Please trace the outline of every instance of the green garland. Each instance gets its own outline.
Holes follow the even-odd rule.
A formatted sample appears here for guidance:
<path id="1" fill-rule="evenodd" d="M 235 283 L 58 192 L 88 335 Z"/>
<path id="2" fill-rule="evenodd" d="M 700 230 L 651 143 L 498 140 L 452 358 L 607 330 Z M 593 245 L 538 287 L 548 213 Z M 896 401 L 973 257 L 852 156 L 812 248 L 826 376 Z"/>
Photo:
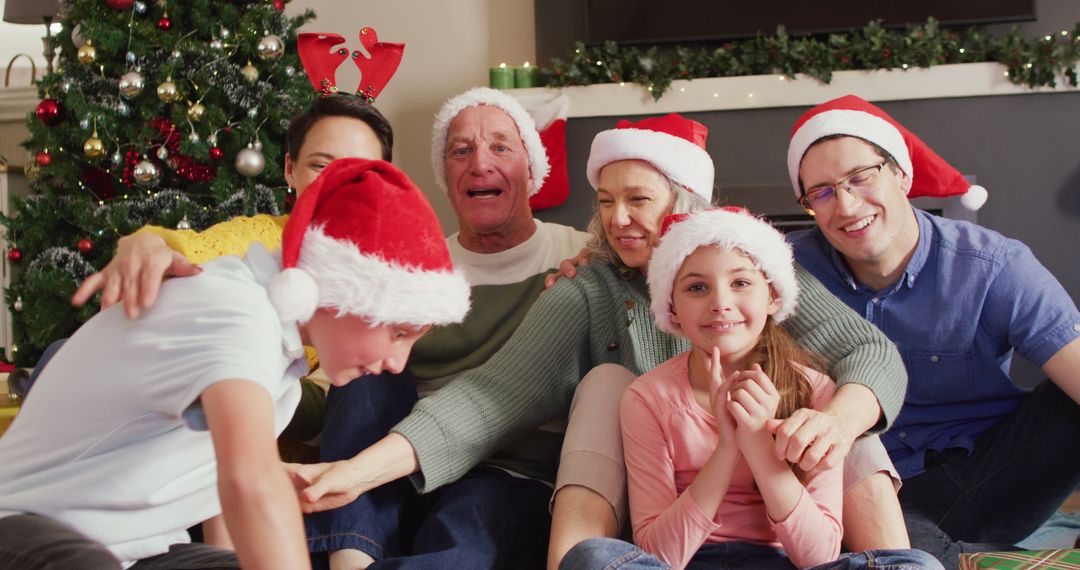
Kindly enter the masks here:
<path id="1" fill-rule="evenodd" d="M 978 27 L 955 29 L 943 28 L 931 17 L 924 25 L 909 26 L 904 30 L 886 30 L 879 21 L 871 21 L 863 30 L 818 37 L 790 37 L 781 25 L 773 35 L 726 43 L 719 47 L 642 48 L 607 42 L 600 46 L 588 47 L 579 41 L 566 62 L 553 58 L 552 68 L 542 70 L 548 86 L 557 87 L 603 83 L 633 82 L 646 87 L 658 101 L 673 80 L 782 73 L 790 78 L 801 73 L 828 84 L 834 71 L 929 67 L 933 65 L 992 61 L 1006 65 L 1009 81 L 1034 87 L 1056 85 L 1057 78 L 1064 76 L 1070 86 L 1078 86 L 1075 64 L 1080 57 L 1080 22 L 1074 29 L 1030 40 L 1020 37 L 1016 28 L 1003 37 L 988 36 Z"/>

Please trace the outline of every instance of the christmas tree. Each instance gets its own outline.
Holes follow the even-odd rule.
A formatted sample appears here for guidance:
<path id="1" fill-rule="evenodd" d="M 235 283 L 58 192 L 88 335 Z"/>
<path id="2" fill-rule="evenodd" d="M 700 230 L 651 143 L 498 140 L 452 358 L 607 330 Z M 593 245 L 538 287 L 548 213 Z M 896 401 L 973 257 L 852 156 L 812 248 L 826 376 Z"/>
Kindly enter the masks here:
<path id="1" fill-rule="evenodd" d="M 309 104 L 314 96 L 295 50 L 297 27 L 314 17 L 310 10 L 295 18 L 284 15 L 284 0 L 63 0 L 58 71 L 43 78 L 38 85 L 42 101 L 28 119 L 31 137 L 24 145 L 32 156 L 25 172 L 31 183 L 31 196 L 15 203 L 12 217 L 3 219 L 14 277 L 5 297 L 13 316 L 14 360 L 21 365 L 32 365 L 51 341 L 68 336 L 99 307 L 72 308 L 69 300 L 80 282 L 112 259 L 117 239 L 147 224 L 199 229 L 240 214 L 282 213 L 287 196 L 281 168 L 286 127 L 293 114 Z"/>

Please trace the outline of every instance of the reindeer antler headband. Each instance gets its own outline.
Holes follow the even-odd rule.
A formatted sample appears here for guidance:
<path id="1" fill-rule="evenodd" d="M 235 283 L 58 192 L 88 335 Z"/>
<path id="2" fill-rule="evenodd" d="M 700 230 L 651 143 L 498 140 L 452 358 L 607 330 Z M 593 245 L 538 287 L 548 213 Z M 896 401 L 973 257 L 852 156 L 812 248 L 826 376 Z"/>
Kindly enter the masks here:
<path id="1" fill-rule="evenodd" d="M 365 27 L 359 31 L 359 39 L 370 57 L 365 57 L 361 51 L 353 50 L 351 56 L 361 73 L 361 79 L 355 95 L 365 97 L 372 103 L 395 73 L 401 61 L 405 45 L 401 43 L 379 42 L 376 32 L 373 28 Z M 338 68 L 349 55 L 349 51 L 344 47 L 332 49 L 346 41 L 341 35 L 329 33 L 301 33 L 298 37 L 298 49 L 301 61 L 316 92 L 326 95 L 338 92 L 335 76 Z"/>

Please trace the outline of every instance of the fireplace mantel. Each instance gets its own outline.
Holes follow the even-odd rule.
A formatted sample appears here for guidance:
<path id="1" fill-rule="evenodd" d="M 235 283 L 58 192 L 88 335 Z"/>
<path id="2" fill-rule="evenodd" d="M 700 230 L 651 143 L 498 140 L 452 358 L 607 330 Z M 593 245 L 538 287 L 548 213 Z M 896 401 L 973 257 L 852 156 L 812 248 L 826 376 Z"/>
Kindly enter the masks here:
<path id="1" fill-rule="evenodd" d="M 856 94 L 867 100 L 876 101 L 1069 92 L 1080 91 L 1059 80 L 1057 87 L 1032 88 L 1011 83 L 1006 76 L 1006 68 L 996 62 L 941 65 L 928 68 L 834 72 L 831 84 L 824 84 L 811 77 L 800 75 L 794 80 L 781 75 L 768 75 L 676 80 L 657 102 L 646 89 L 636 84 L 601 84 L 553 89 L 544 88 L 518 89 L 505 91 L 527 106 L 549 100 L 559 91 L 569 97 L 569 117 L 627 116 L 645 114 L 748 109 L 813 105 L 847 94 Z"/>

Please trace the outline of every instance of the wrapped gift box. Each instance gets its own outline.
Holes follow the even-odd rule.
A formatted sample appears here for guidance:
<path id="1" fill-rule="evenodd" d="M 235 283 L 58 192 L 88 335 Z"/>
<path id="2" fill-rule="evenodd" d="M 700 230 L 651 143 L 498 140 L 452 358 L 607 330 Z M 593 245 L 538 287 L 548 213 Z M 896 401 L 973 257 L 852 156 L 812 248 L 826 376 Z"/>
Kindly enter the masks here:
<path id="1" fill-rule="evenodd" d="M 1057 550 L 1021 551 L 1011 552 L 992 552 L 960 555 L 960 570 L 992 569 L 1015 570 L 1042 569 L 1073 569 L 1080 570 L 1080 549 L 1059 549 Z"/>

